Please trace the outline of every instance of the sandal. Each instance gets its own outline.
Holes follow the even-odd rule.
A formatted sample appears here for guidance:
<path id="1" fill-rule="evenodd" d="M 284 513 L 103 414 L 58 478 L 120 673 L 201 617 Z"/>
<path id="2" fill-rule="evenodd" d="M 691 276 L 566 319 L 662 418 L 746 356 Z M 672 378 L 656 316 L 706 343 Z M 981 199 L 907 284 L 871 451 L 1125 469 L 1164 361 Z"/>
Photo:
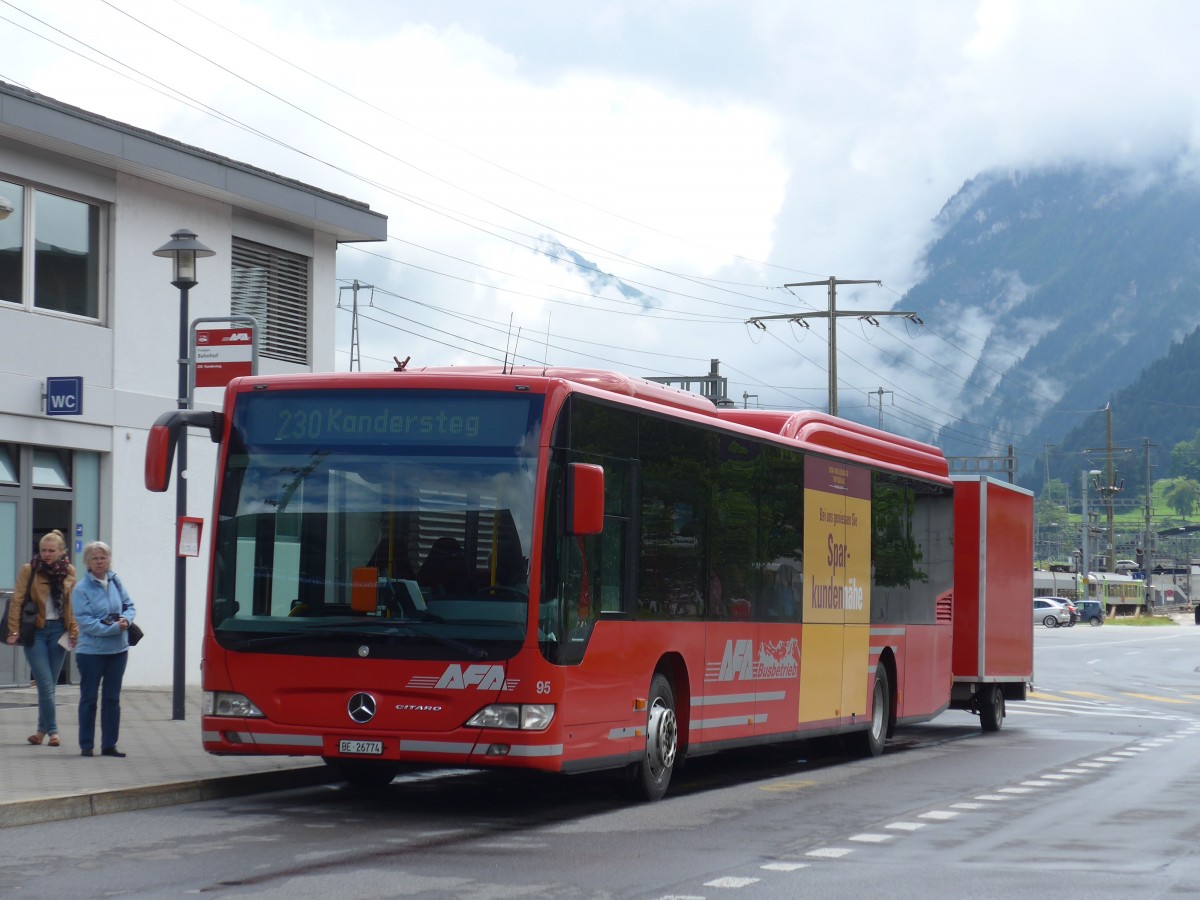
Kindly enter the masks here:
<path id="1" fill-rule="evenodd" d="M 27 740 L 30 744 L 37 745 L 41 745 L 44 738 L 44 733 L 39 731 L 28 737 Z"/>
<path id="2" fill-rule="evenodd" d="M 48 742 L 48 746 L 55 747 L 60 746 L 60 740 L 58 734 L 50 734 Z"/>

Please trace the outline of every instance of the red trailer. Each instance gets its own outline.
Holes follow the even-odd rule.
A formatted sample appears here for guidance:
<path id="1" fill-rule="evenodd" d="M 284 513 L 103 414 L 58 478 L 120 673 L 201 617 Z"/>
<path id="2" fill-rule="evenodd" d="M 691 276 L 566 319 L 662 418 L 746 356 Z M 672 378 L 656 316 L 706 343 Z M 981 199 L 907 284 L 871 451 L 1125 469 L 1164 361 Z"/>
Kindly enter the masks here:
<path id="1" fill-rule="evenodd" d="M 1004 716 L 1006 700 L 1024 700 L 1033 670 L 1032 598 L 1033 594 L 1033 494 L 1025 489 L 984 476 L 954 478 L 954 569 L 952 687 L 951 707 L 979 714 L 983 731 L 998 731 Z"/>

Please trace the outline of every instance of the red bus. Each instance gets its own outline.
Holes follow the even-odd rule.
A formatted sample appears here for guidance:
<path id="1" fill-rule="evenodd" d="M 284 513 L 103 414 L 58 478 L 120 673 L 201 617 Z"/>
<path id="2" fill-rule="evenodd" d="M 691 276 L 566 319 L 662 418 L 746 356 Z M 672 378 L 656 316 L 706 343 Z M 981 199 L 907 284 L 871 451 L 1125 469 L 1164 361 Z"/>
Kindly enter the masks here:
<path id="1" fill-rule="evenodd" d="M 459 369 L 242 377 L 227 386 L 222 412 L 176 411 L 159 418 L 147 442 L 146 487 L 165 491 L 179 427 L 204 426 L 220 444 L 202 662 L 202 741 L 212 754 L 318 755 L 354 784 L 389 783 L 402 766 L 512 767 L 564 772 L 622 769 L 642 797 L 661 798 L 680 759 L 737 747 L 842 733 L 856 753 L 877 756 L 896 724 L 928 720 L 952 705 L 981 712 L 985 730 L 1000 727 L 1004 697 L 1024 697 L 1023 678 L 972 673 L 964 686 L 952 674 L 954 486 L 941 453 L 931 446 L 814 412 L 780 413 L 717 408 L 704 397 L 627 376 L 588 369 Z"/>

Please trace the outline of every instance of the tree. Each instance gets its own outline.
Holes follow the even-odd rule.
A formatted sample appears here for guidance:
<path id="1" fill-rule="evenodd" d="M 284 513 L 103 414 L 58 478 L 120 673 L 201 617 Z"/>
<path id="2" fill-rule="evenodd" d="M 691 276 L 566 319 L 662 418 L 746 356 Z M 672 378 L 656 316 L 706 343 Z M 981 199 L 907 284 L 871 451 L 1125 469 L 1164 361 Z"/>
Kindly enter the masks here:
<path id="1" fill-rule="evenodd" d="M 1190 516 L 1200 501 L 1200 482 L 1188 477 L 1177 477 L 1169 480 L 1163 490 L 1163 499 L 1185 520 Z"/>
<path id="2" fill-rule="evenodd" d="M 1192 479 L 1200 479 L 1200 432 L 1194 439 L 1189 441 L 1181 441 L 1175 444 L 1171 452 L 1171 472 L 1174 476 Z"/>

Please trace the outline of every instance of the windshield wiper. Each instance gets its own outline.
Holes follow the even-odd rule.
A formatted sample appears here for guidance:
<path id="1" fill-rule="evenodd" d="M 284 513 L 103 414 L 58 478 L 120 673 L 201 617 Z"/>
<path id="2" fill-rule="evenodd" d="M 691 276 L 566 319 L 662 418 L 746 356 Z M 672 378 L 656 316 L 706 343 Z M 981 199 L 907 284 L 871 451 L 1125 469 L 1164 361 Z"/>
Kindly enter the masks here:
<path id="1" fill-rule="evenodd" d="M 286 643 L 311 638 L 317 633 L 335 634 L 340 637 L 378 636 L 381 632 L 397 634 L 404 630 L 409 634 L 429 639 L 473 659 L 485 659 L 489 656 L 484 649 L 457 639 L 438 634 L 417 624 L 401 620 L 378 620 L 366 619 L 361 621 L 321 623 L 317 622 L 307 623 L 303 626 L 304 630 L 244 639 L 231 639 L 237 650 Z"/>
<path id="2" fill-rule="evenodd" d="M 485 659 L 488 655 L 485 650 L 469 643 L 439 634 L 417 624 L 403 620 L 369 619 L 363 621 L 339 622 L 324 624 L 313 623 L 307 627 L 313 630 L 347 631 L 354 633 L 371 634 L 378 631 L 398 633 L 402 630 L 414 635 L 427 638 L 475 659 Z"/>

